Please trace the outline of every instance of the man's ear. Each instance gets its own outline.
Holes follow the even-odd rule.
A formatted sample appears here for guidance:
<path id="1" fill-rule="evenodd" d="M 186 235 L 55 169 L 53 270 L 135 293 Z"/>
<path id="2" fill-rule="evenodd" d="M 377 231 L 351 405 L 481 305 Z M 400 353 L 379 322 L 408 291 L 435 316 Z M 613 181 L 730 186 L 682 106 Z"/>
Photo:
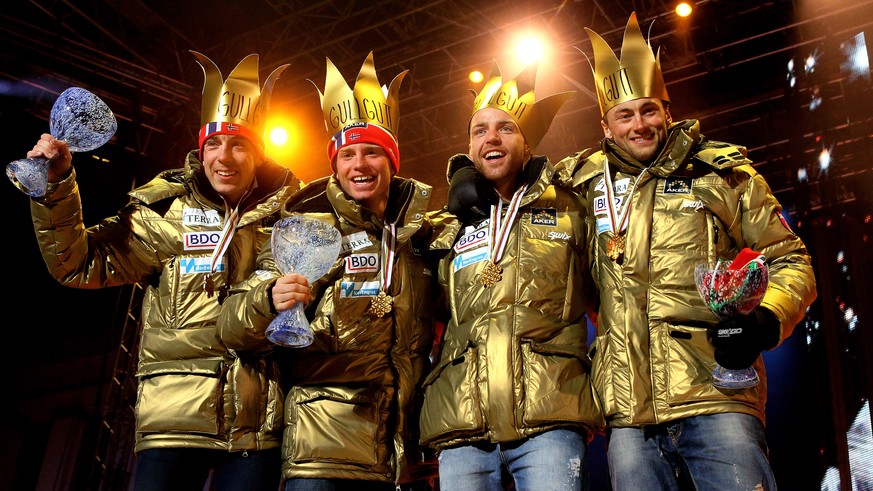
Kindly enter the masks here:
<path id="1" fill-rule="evenodd" d="M 668 126 L 671 124 L 672 124 L 672 117 L 670 111 L 668 107 L 665 107 L 666 121 L 666 122 Z"/>
<path id="2" fill-rule="evenodd" d="M 609 128 L 605 120 L 605 119 L 602 118 L 600 122 L 602 128 L 605 136 L 608 140 L 612 138 L 612 133 Z"/>

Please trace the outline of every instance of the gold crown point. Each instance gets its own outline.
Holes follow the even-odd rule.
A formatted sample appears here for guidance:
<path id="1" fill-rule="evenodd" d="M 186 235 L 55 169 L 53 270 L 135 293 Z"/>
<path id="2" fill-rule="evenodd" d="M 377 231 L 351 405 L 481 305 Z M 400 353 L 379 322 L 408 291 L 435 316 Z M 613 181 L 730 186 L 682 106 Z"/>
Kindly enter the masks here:
<path id="1" fill-rule="evenodd" d="M 620 61 L 610 46 L 593 30 L 585 28 L 591 42 L 594 55 L 594 63 L 592 67 L 597 95 L 602 115 L 618 104 L 641 98 L 656 98 L 669 103 L 669 98 L 661 70 L 659 53 L 656 55 L 642 34 L 635 12 L 630 16 L 624 33 Z M 592 60 L 588 59 L 590 65 Z"/>
<path id="2" fill-rule="evenodd" d="M 501 110 L 508 114 L 516 123 L 525 137 L 525 141 L 532 150 L 541 142 L 551 124 L 557 112 L 566 101 L 575 94 L 575 91 L 554 94 L 535 102 L 535 86 L 538 64 L 535 62 L 528 65 L 513 79 L 503 82 L 498 65 L 495 61 L 488 79 L 480 93 L 476 95 L 471 116 L 482 109 L 493 108 Z"/>
<path id="3" fill-rule="evenodd" d="M 396 140 L 399 126 L 399 87 L 408 70 L 403 71 L 394 78 L 388 87 L 379 84 L 371 51 L 364 61 L 356 79 L 354 89 L 350 87 L 334 64 L 328 57 L 324 92 L 318 90 L 327 132 L 331 136 L 350 124 L 364 122 L 377 125 L 390 132 Z"/>
<path id="4" fill-rule="evenodd" d="M 269 75 L 262 90 L 259 84 L 258 64 L 259 58 L 257 54 L 250 54 L 244 57 L 229 74 L 227 80 L 223 78 L 217 65 L 202 53 L 191 51 L 204 73 L 204 83 L 202 91 L 201 118 L 201 128 L 211 123 L 230 123 L 243 128 L 247 136 L 258 139 L 255 143 L 262 146 L 265 129 L 266 117 L 274 86 L 279 77 L 290 65 L 286 64 L 278 67 Z"/>

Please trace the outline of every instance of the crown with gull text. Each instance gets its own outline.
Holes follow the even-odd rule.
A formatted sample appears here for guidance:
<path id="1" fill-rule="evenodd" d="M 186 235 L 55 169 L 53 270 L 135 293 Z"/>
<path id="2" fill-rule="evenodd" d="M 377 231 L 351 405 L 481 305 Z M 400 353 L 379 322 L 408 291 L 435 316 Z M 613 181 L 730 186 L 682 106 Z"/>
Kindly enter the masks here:
<path id="1" fill-rule="evenodd" d="M 602 37 L 589 28 L 585 28 L 592 45 L 594 56 L 594 65 L 592 69 L 599 103 L 602 115 L 618 104 L 641 98 L 656 98 L 666 102 L 670 100 L 666 88 L 661 69 L 659 53 L 655 55 L 651 47 L 644 39 L 635 14 L 632 13 L 627 24 L 621 50 L 621 60 L 617 58 L 614 52 Z"/>
<path id="2" fill-rule="evenodd" d="M 224 81 L 216 64 L 203 54 L 191 50 L 204 72 L 204 81 L 201 110 L 201 127 L 198 140 L 199 147 L 202 152 L 203 144 L 209 137 L 218 134 L 238 134 L 247 138 L 263 150 L 266 125 L 266 118 L 273 88 L 281 73 L 290 65 L 286 64 L 278 67 L 269 75 L 262 89 L 259 84 L 258 65 L 258 54 L 251 54 L 242 59 Z"/>
<path id="3" fill-rule="evenodd" d="M 475 98 L 472 114 L 486 108 L 500 109 L 509 115 L 516 123 L 524 136 L 529 147 L 533 149 L 538 145 L 548 130 L 557 112 L 568 99 L 575 95 L 575 91 L 571 91 L 554 94 L 536 102 L 534 93 L 537 70 L 537 63 L 535 62 L 527 66 L 513 79 L 503 82 L 499 67 L 495 61 L 487 81 Z"/>
<path id="4" fill-rule="evenodd" d="M 332 163 L 338 151 L 344 146 L 356 143 L 369 143 L 381 145 L 388 153 L 395 171 L 399 171 L 399 149 L 397 140 L 399 121 L 399 87 L 408 70 L 399 73 L 387 87 L 378 83 L 372 50 L 365 60 L 358 75 L 354 88 L 350 88 L 340 72 L 328 57 L 324 93 L 316 87 L 319 93 L 326 129 L 331 138 L 328 147 L 328 156 Z"/>

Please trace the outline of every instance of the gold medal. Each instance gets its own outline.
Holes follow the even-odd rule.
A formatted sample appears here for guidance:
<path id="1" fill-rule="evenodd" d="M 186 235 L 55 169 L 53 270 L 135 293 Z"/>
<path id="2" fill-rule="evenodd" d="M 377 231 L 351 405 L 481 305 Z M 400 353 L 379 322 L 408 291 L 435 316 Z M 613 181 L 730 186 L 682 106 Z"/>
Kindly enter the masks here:
<path id="1" fill-rule="evenodd" d="M 387 295 L 384 291 L 380 291 L 378 295 L 372 298 L 369 312 L 380 318 L 384 316 L 392 311 L 393 297 Z"/>
<path id="2" fill-rule="evenodd" d="M 625 251 L 625 247 L 626 239 L 624 235 L 614 235 L 608 239 L 607 244 L 607 256 L 613 260 L 617 260 L 623 255 Z"/>
<path id="3" fill-rule="evenodd" d="M 479 282 L 486 288 L 493 286 L 502 279 L 502 268 L 493 262 L 488 262 L 485 266 L 480 274 Z"/>

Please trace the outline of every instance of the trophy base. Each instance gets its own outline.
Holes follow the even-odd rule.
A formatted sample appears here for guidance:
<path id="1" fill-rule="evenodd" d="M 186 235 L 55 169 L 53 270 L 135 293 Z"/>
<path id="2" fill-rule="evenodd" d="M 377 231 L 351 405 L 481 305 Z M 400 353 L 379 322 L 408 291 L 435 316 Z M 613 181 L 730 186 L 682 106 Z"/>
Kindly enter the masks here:
<path id="1" fill-rule="evenodd" d="M 315 338 L 310 333 L 308 336 L 303 333 L 295 333 L 288 331 L 277 330 L 267 334 L 267 337 L 272 343 L 285 346 L 302 348 L 311 345 Z"/>
<path id="2" fill-rule="evenodd" d="M 718 388 L 727 389 L 744 389 L 756 386 L 759 382 L 759 378 L 756 371 L 751 367 L 744 369 L 732 370 L 717 366 L 712 375 L 713 381 L 713 385 Z"/>

